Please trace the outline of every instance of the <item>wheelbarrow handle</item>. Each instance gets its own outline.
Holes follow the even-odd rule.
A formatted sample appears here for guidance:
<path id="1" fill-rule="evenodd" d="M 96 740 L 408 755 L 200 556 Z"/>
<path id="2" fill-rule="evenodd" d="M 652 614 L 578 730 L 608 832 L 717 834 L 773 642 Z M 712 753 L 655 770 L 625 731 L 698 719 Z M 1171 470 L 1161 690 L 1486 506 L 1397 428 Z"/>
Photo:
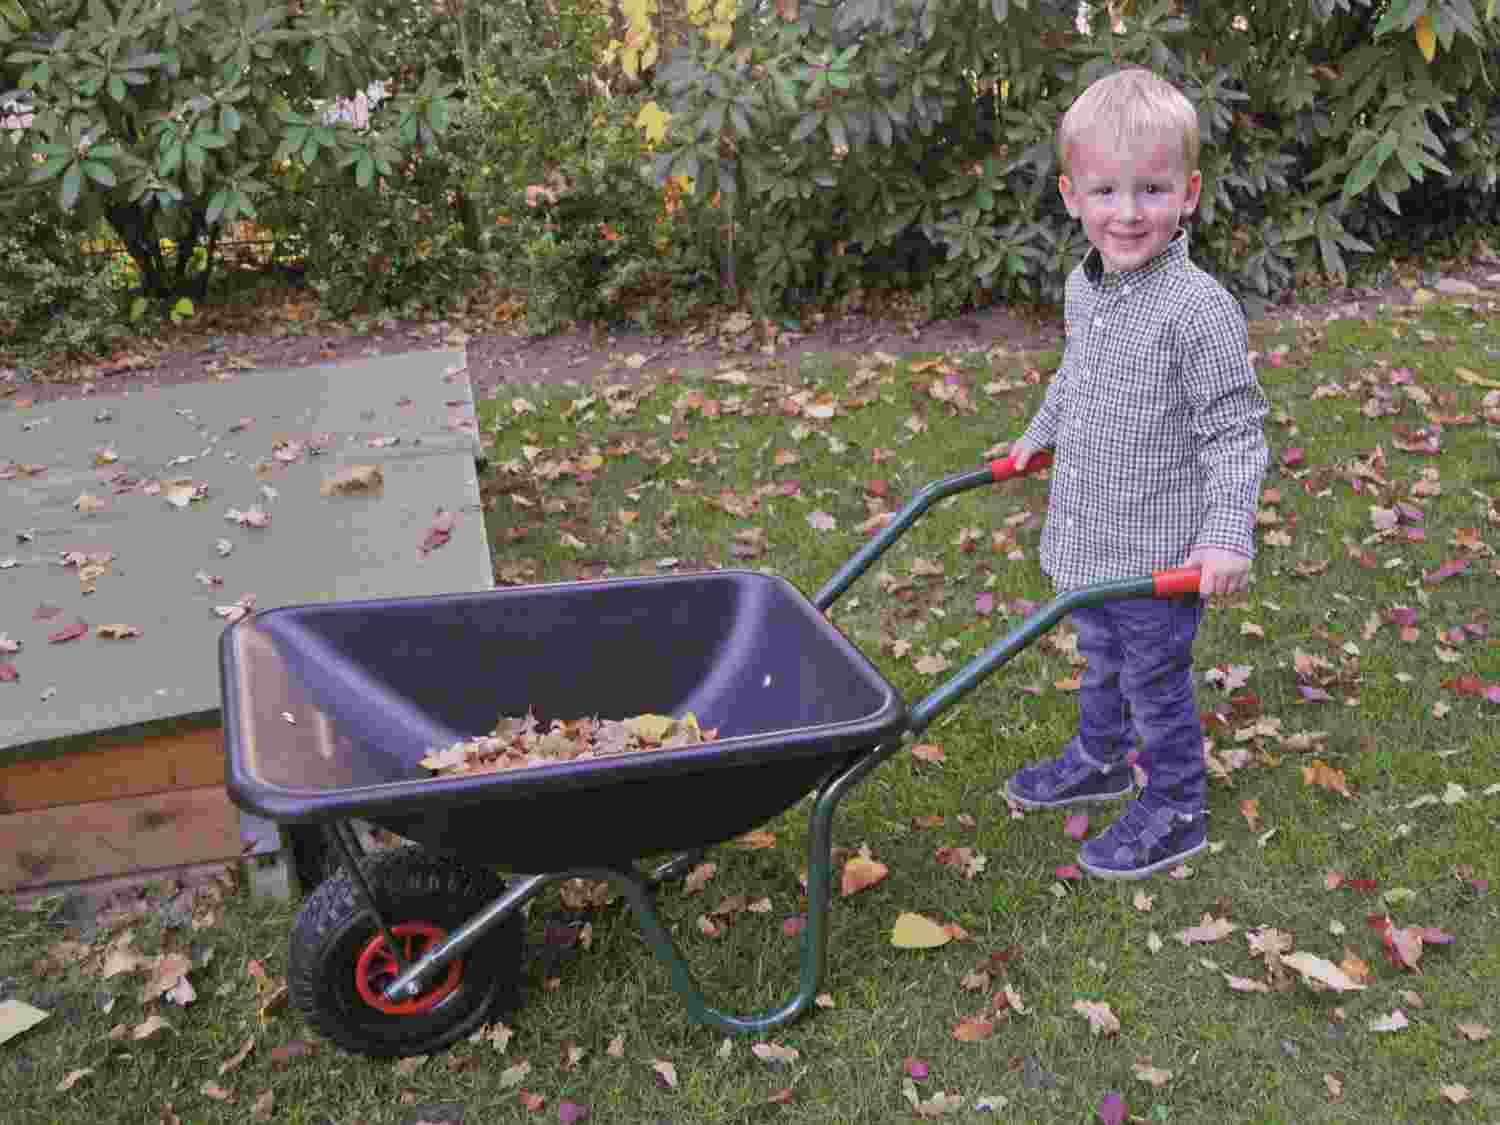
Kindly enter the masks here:
<path id="1" fill-rule="evenodd" d="M 948 680 L 910 709 L 908 728 L 913 734 L 922 731 L 940 714 L 1071 612 L 1115 601 L 1136 598 L 1172 598 L 1198 594 L 1200 570 L 1184 568 L 1162 571 L 1145 577 L 1099 583 L 1075 589 L 1058 596 L 1036 611 L 1006 636 L 975 657 Z"/>
<path id="2" fill-rule="evenodd" d="M 817 609 L 825 611 L 898 539 L 935 503 L 955 494 L 1015 477 L 1018 473 L 1011 456 L 989 462 L 984 468 L 955 475 L 926 485 L 894 515 L 888 524 L 841 567 L 812 600 Z M 1052 453 L 1039 450 L 1030 457 L 1022 473 L 1029 474 L 1044 469 L 1052 463 Z"/>
<path id="3" fill-rule="evenodd" d="M 1032 473 L 1050 466 L 1054 460 L 1051 451 L 1041 450 L 1033 453 L 1028 459 L 1024 469 L 1016 469 L 1013 455 L 989 462 L 992 481 L 998 482 L 1019 475 Z"/>

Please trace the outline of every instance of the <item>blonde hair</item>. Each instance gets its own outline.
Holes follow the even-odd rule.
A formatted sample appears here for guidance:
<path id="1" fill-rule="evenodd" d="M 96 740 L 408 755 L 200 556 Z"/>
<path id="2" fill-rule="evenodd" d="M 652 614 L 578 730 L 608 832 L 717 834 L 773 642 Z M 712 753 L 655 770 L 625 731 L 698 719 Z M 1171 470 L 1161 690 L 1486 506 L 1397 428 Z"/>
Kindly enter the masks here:
<path id="1" fill-rule="evenodd" d="M 1091 83 L 1063 115 L 1057 134 L 1057 154 L 1064 173 L 1070 172 L 1070 151 L 1087 136 L 1104 129 L 1118 147 L 1164 136 L 1180 140 L 1185 172 L 1197 171 L 1200 145 L 1197 111 L 1177 87 L 1147 69 L 1135 68 L 1114 72 Z"/>

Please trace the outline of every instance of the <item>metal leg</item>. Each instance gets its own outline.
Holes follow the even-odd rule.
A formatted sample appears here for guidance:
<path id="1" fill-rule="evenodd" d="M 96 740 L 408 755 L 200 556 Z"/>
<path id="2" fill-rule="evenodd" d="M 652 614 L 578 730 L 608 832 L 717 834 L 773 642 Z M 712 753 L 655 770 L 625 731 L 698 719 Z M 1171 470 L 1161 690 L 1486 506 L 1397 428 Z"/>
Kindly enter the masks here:
<path id="1" fill-rule="evenodd" d="M 827 779 L 819 789 L 811 816 L 808 847 L 808 916 L 801 942 L 798 991 L 788 1002 L 771 1012 L 740 1017 L 711 1008 L 671 936 L 656 913 L 652 879 L 661 869 L 647 877 L 629 868 L 593 869 L 569 872 L 567 876 L 606 879 L 618 888 L 629 903 L 648 944 L 669 970 L 674 988 L 684 999 L 692 1019 L 723 1031 L 738 1034 L 760 1034 L 796 1019 L 813 1004 L 825 973 L 830 908 L 832 900 L 832 823 L 838 803 L 847 792 L 873 768 L 904 745 L 900 740 L 878 747 Z M 678 864 L 687 857 L 677 857 L 667 865 Z"/>
<path id="2" fill-rule="evenodd" d="M 645 884 L 653 891 L 662 884 L 682 877 L 703 860 L 707 853 L 706 849 L 699 849 L 680 854 L 661 864 L 645 876 Z"/>
<path id="3" fill-rule="evenodd" d="M 401 948 L 379 910 L 372 890 L 360 866 L 359 859 L 362 854 L 362 848 L 346 821 L 335 821 L 327 826 L 325 834 L 329 845 L 352 882 L 355 894 L 362 908 L 372 915 L 390 953 L 398 968 L 404 970 L 406 966 Z"/>

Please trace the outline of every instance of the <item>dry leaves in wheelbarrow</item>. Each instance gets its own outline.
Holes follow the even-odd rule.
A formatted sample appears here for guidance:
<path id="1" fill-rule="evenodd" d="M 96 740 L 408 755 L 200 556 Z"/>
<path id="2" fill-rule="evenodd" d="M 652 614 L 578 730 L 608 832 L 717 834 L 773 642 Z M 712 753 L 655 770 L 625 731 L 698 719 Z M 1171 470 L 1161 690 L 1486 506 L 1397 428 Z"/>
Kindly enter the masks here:
<path id="1" fill-rule="evenodd" d="M 628 753 L 678 748 L 716 740 L 717 728 L 701 728 L 695 715 L 691 712 L 678 719 L 651 713 L 619 720 L 588 718 L 552 721 L 545 730 L 532 713 L 522 717 L 502 717 L 493 732 L 429 753 L 419 763 L 433 772 L 433 777 L 476 774 L 608 757 Z"/>

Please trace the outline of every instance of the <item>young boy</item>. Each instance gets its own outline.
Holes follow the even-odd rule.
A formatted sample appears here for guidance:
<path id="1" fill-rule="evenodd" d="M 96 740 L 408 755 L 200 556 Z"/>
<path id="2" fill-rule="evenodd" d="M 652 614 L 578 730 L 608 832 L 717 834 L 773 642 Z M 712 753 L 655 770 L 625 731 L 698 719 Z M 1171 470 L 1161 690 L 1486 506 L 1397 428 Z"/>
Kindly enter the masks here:
<path id="1" fill-rule="evenodd" d="M 1081 221 L 1093 249 L 1066 282 L 1066 352 L 1039 411 L 1011 450 L 1018 468 L 1042 448 L 1056 450 L 1049 505 L 1041 540 L 1041 562 L 1059 590 L 1181 567 L 1200 569 L 1200 595 L 1212 598 L 1239 592 L 1248 584 L 1258 490 L 1269 457 L 1261 426 L 1268 404 L 1248 361 L 1246 319 L 1233 296 L 1189 261 L 1187 233 L 1179 225 L 1196 208 L 1201 184 L 1197 112 L 1175 87 L 1147 70 L 1116 72 L 1091 84 L 1064 115 L 1059 130 L 1060 190 L 1070 216 Z M 1135 880 L 1175 866 L 1206 846 L 1206 777 L 1190 656 L 1203 608 L 1196 598 L 1129 600 L 1074 612 L 1079 651 L 1089 661 L 1080 693 L 1079 729 L 1058 757 L 1021 770 L 1008 780 L 1006 795 L 1019 807 L 1048 809 L 1125 797 L 1133 790 L 1128 756 L 1139 734 L 1149 782 L 1120 818 L 1081 848 L 1080 867 L 1097 877 Z"/>

